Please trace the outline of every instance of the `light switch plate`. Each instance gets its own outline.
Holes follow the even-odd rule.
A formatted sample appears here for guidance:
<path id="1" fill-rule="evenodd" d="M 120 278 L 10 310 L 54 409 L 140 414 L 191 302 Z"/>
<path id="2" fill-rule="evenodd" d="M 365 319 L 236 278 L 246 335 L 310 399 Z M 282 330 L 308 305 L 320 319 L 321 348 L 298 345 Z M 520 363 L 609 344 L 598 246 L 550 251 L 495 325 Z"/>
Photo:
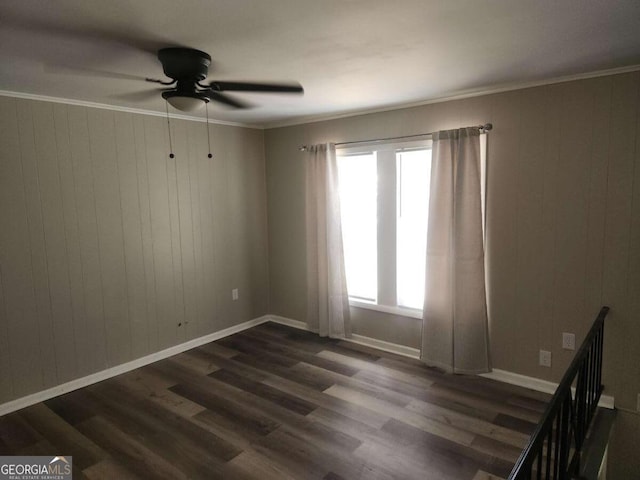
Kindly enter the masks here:
<path id="1" fill-rule="evenodd" d="M 232 300 L 237 301 L 239 297 L 239 293 L 237 288 L 233 289 L 232 290 Z"/>

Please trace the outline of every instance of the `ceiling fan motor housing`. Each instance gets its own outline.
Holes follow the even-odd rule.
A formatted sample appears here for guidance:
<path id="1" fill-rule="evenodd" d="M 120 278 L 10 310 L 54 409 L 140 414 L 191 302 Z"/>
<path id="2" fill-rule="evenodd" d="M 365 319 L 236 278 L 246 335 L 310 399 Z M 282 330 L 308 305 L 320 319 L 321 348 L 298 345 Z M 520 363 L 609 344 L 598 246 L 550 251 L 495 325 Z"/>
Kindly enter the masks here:
<path id="1" fill-rule="evenodd" d="M 158 51 L 158 58 L 162 64 L 165 75 L 170 78 L 180 81 L 181 80 L 190 81 L 194 83 L 203 80 L 207 77 L 209 67 L 211 63 L 211 57 L 207 53 L 194 49 L 178 47 L 165 48 Z"/>
<path id="2" fill-rule="evenodd" d="M 211 56 L 205 52 L 195 49 L 180 47 L 163 48 L 158 51 L 158 58 L 162 64 L 165 75 L 173 80 L 169 83 L 151 79 L 146 80 L 170 86 L 161 92 L 161 96 L 177 109 L 185 111 L 191 111 L 213 100 L 235 108 L 248 108 L 248 105 L 225 95 L 224 91 L 286 93 L 303 93 L 303 88 L 298 84 L 279 84 L 218 81 L 211 82 L 207 85 L 199 83 L 206 79 L 211 62 Z"/>

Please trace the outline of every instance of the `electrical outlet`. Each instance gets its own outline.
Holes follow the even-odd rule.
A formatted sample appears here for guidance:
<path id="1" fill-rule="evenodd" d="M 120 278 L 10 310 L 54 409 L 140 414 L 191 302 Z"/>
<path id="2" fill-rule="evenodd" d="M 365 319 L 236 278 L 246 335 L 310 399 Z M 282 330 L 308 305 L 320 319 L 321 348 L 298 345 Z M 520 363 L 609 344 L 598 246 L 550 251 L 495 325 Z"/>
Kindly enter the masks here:
<path id="1" fill-rule="evenodd" d="M 563 332 L 562 335 L 562 348 L 568 350 L 575 350 L 575 335 L 576 334 L 572 333 Z"/>
<path id="2" fill-rule="evenodd" d="M 539 365 L 542 366 L 547 367 L 551 367 L 551 352 L 549 351 L 540 350 L 539 353 Z"/>
<path id="3" fill-rule="evenodd" d="M 239 293 L 237 288 L 233 289 L 232 290 L 232 300 L 237 301 L 239 297 Z"/>

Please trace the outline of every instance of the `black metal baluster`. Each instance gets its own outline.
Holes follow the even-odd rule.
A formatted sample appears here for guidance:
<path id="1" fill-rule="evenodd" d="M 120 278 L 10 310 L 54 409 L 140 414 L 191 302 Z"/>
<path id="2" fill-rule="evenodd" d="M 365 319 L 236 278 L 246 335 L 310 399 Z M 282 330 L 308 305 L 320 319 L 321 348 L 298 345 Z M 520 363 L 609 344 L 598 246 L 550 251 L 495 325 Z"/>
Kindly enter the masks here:
<path id="1" fill-rule="evenodd" d="M 603 353 L 604 331 L 604 324 L 603 322 L 600 328 L 598 344 L 599 348 L 599 359 L 600 363 L 599 368 L 599 375 L 598 384 L 600 388 L 600 391 L 602 391 L 602 375 Z"/>
<path id="2" fill-rule="evenodd" d="M 594 413 L 597 406 L 596 400 L 597 396 L 598 387 L 596 383 L 596 368 L 595 347 L 595 342 L 591 345 L 590 352 L 590 357 L 591 379 L 591 384 L 592 388 L 590 393 L 590 397 L 591 401 L 590 404 L 589 419 L 591 419 Z"/>
<path id="3" fill-rule="evenodd" d="M 556 426 L 555 445 L 554 454 L 555 452 L 554 463 L 554 477 L 553 475 L 554 480 L 559 478 L 559 474 L 560 464 L 559 460 L 560 456 L 560 447 L 561 425 L 561 412 L 562 406 L 560 406 L 560 409 L 556 415 Z"/>
<path id="4" fill-rule="evenodd" d="M 598 394 L 599 395 L 601 391 L 601 377 L 602 359 L 601 340 L 602 332 L 602 328 L 600 328 L 597 333 L 595 342 L 594 343 L 594 347 L 596 351 L 596 383 Z"/>
<path id="5" fill-rule="evenodd" d="M 577 402 L 577 417 L 576 448 L 579 452 L 582 446 L 582 442 L 585 432 L 585 419 L 586 411 L 585 413 L 586 389 L 586 368 L 582 366 L 579 372 L 576 394 Z"/>
<path id="6" fill-rule="evenodd" d="M 547 458 L 545 475 L 545 479 L 549 480 L 550 476 L 550 473 L 551 461 L 553 446 L 553 429 L 551 428 L 550 427 L 547 439 Z"/>
<path id="7" fill-rule="evenodd" d="M 560 478 L 563 479 L 566 477 L 567 468 L 568 452 L 568 437 L 569 433 L 567 400 L 570 402 L 570 396 L 566 396 L 564 401 L 562 410 L 561 419 L 561 426 L 562 430 L 561 434 L 560 457 L 560 471 L 561 473 Z"/>
<path id="8" fill-rule="evenodd" d="M 592 400 L 593 384 L 593 372 L 591 366 L 591 355 L 589 350 L 586 360 L 587 376 L 588 374 L 587 391 L 586 412 L 587 420 L 590 415 Z"/>

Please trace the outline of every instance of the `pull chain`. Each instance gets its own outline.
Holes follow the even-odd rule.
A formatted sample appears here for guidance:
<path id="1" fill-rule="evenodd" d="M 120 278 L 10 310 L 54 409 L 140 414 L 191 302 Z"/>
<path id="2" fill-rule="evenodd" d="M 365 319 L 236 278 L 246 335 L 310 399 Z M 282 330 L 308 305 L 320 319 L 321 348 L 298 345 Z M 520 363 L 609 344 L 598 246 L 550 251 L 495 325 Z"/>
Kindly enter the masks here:
<path id="1" fill-rule="evenodd" d="M 209 152 L 208 154 L 208 158 L 212 158 L 211 148 L 210 137 L 209 127 L 208 106 L 208 102 L 205 102 L 206 120 L 206 127 L 208 143 Z"/>
<path id="2" fill-rule="evenodd" d="M 165 105 L 167 121 L 168 128 L 169 142 L 170 152 L 169 157 L 173 159 L 175 156 L 173 152 L 172 145 L 172 140 L 171 133 L 169 116 L 168 111 L 168 103 L 165 98 Z"/>

